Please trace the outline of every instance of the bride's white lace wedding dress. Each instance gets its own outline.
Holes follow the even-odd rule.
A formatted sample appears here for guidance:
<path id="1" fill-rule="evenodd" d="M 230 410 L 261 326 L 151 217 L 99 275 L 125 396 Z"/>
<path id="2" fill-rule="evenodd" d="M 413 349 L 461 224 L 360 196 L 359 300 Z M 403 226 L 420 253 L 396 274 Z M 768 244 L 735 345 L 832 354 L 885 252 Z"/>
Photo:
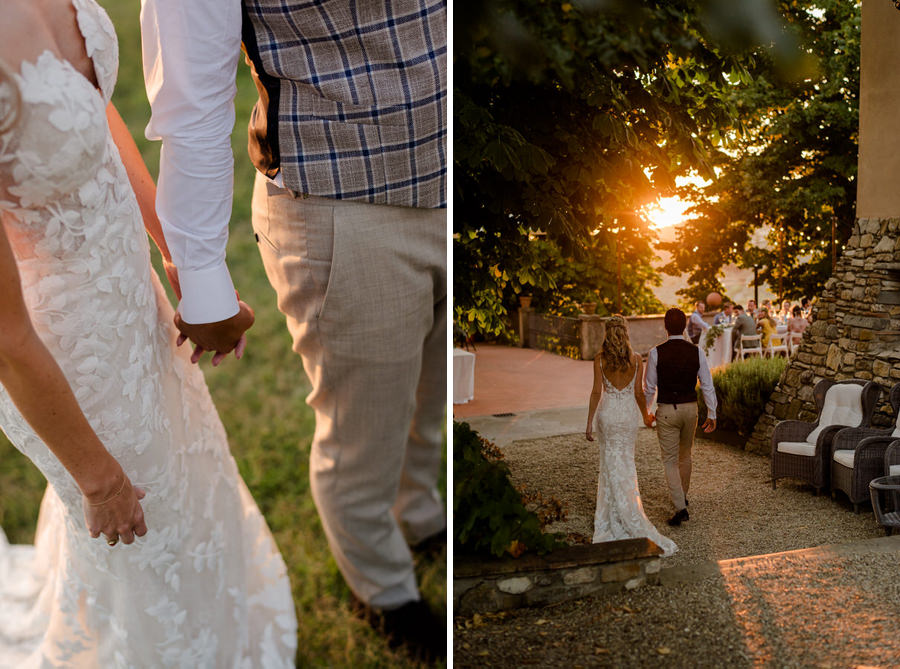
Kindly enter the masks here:
<path id="1" fill-rule="evenodd" d="M 0 667 L 292 667 L 296 644 L 296 620 L 286 568 L 266 524 L 239 475 L 200 370 L 189 363 L 187 346 L 177 350 L 171 308 L 152 269 L 140 212 L 104 117 L 118 67 L 117 43 L 111 22 L 94 0 L 73 0 L 79 24 L 101 88 L 97 90 L 81 73 L 49 51 L 22 65 L 15 78 L 23 98 L 22 115 L 15 129 L 0 136 L 0 205 L 15 215 L 5 218 L 34 326 L 62 368 L 92 426 L 136 486 L 146 489 L 143 507 L 149 532 L 131 545 L 108 546 L 102 537 L 92 540 L 83 521 L 81 495 L 71 476 L 29 427 L 0 386 L 0 424 L 13 443 L 38 466 L 49 482 L 40 513 L 35 546 L 10 546 L 0 531 Z M 0 88 L 0 100 L 11 100 L 9 85 Z"/>
<path id="2" fill-rule="evenodd" d="M 599 475 L 594 524 L 593 543 L 640 537 L 648 537 L 663 550 L 664 557 L 671 555 L 678 549 L 674 542 L 661 534 L 645 515 L 640 495 L 634 459 L 634 454 L 637 432 L 643 422 L 633 394 L 637 376 L 637 369 L 635 375 L 623 389 L 616 389 L 603 373 L 603 395 L 594 416 L 592 428 L 599 447 Z"/>

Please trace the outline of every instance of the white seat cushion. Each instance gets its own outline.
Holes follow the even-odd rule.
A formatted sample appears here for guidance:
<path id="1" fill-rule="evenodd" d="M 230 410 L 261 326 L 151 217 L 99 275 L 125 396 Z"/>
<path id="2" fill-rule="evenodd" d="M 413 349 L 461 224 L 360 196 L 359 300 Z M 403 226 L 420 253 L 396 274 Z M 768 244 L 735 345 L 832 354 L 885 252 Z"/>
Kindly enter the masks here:
<path id="1" fill-rule="evenodd" d="M 895 476 L 900 475 L 900 465 L 891 465 L 889 468 L 889 475 L 891 476 Z"/>
<path id="2" fill-rule="evenodd" d="M 840 425 L 852 427 L 860 426 L 863 417 L 861 399 L 862 385 L 849 384 L 835 384 L 828 389 L 819 421 L 819 425 L 808 435 L 807 441 L 814 444 L 818 437 L 819 433 L 827 427 L 833 425 Z"/>
<path id="3" fill-rule="evenodd" d="M 842 449 L 834 452 L 833 459 L 838 463 L 848 468 L 852 469 L 854 465 L 854 458 L 855 450 L 846 450 Z"/>
<path id="4" fill-rule="evenodd" d="M 814 456 L 815 452 L 815 443 L 803 442 L 779 442 L 777 445 L 776 450 L 783 453 L 806 456 Z"/>

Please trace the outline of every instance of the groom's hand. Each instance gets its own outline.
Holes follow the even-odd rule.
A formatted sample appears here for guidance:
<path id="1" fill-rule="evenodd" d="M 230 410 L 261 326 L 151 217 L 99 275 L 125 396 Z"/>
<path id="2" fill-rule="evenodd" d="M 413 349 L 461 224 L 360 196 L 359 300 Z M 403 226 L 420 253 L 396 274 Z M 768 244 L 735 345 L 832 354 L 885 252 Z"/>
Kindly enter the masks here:
<path id="1" fill-rule="evenodd" d="M 702 426 L 703 432 L 710 433 L 716 429 L 716 420 L 714 419 L 707 418 Z"/>
<path id="2" fill-rule="evenodd" d="M 238 359 L 242 356 L 246 341 L 244 334 L 253 324 L 255 319 L 253 310 L 245 303 L 239 300 L 239 312 L 234 316 L 219 322 L 204 324 L 191 324 L 184 322 L 179 312 L 175 313 L 174 322 L 180 333 L 177 343 L 179 346 L 188 339 L 196 346 L 190 360 L 196 364 L 205 352 L 214 352 L 212 361 L 213 365 L 218 365 L 231 351 L 235 351 L 235 355 Z"/>

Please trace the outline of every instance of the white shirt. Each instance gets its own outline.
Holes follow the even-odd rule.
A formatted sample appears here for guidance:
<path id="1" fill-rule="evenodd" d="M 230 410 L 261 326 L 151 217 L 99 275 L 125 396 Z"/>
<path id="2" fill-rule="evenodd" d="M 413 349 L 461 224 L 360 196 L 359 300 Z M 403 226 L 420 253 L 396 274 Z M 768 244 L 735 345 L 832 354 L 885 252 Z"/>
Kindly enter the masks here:
<path id="1" fill-rule="evenodd" d="M 187 323 L 211 323 L 234 316 L 240 310 L 224 257 L 233 196 L 233 157 L 230 138 L 234 123 L 235 80 L 241 40 L 241 0 L 141 0 L 141 23 L 145 86 L 153 114 L 144 134 L 149 140 L 162 140 L 156 211 L 178 272 L 182 293 L 179 311 Z"/>
<path id="2" fill-rule="evenodd" d="M 708 329 L 710 327 L 708 323 L 704 321 L 702 315 L 699 311 L 695 311 L 690 315 L 690 320 L 692 324 L 704 330 Z"/>
<path id="3" fill-rule="evenodd" d="M 706 356 L 701 347 L 697 347 L 699 356 L 699 365 L 698 376 L 707 411 L 708 418 L 716 421 L 717 400 Z M 657 373 L 657 366 L 658 356 L 657 347 L 653 347 L 648 354 L 647 368 L 644 380 L 644 391 L 648 408 L 652 405 L 656 398 L 658 378 Z M 671 336 L 667 340 L 685 340 L 683 336 L 679 335 Z"/>

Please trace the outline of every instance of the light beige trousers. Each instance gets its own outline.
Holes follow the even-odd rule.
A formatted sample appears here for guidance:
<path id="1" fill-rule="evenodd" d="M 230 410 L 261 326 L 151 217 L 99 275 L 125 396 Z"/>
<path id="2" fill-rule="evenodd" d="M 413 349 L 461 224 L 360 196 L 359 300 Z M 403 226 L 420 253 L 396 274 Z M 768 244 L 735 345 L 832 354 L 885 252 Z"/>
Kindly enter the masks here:
<path id="1" fill-rule="evenodd" d="M 698 421 L 698 408 L 696 402 L 675 405 L 658 403 L 656 416 L 657 420 L 657 433 L 667 482 L 671 498 L 677 511 L 685 508 L 685 497 L 689 489 L 691 474 L 691 450 Z"/>
<path id="2" fill-rule="evenodd" d="M 389 609 L 419 598 L 409 546 L 445 528 L 447 516 L 436 487 L 440 469 L 446 397 L 446 210 L 395 207 L 296 195 L 257 175 L 253 199 L 253 224 L 264 266 L 313 389 L 306 401 L 315 410 L 316 424 L 310 459 L 311 490 L 333 555 L 351 590 L 368 605 Z"/>

